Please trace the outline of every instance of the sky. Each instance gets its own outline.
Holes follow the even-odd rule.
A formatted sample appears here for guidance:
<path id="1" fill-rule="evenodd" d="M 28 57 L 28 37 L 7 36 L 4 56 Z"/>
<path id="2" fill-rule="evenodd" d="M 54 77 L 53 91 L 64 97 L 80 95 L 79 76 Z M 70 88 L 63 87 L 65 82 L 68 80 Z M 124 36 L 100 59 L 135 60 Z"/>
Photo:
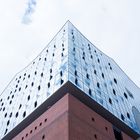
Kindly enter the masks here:
<path id="1" fill-rule="evenodd" d="M 114 59 L 116 62 L 133 81 L 140 87 L 140 7 L 139 9 L 140 1 L 138 0 L 19 0 L 6 0 L 2 1 L 0 1 L 0 94 L 17 73 L 25 67 L 38 55 L 54 36 L 65 23 L 68 19 L 89 39 L 92 43 L 106 54 Z"/>

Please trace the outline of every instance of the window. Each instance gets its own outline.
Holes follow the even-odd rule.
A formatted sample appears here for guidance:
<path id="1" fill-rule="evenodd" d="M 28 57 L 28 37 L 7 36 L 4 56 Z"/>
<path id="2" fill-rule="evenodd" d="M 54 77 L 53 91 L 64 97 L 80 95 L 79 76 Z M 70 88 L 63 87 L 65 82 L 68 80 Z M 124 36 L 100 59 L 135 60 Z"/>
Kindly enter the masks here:
<path id="1" fill-rule="evenodd" d="M 112 104 L 112 101 L 110 97 L 109 99 L 109 103 Z"/>
<path id="2" fill-rule="evenodd" d="M 102 77 L 104 80 L 104 73 L 102 73 Z"/>
<path id="3" fill-rule="evenodd" d="M 61 79 L 61 86 L 63 83 L 65 81 Z"/>
<path id="4" fill-rule="evenodd" d="M 7 121 L 7 127 L 10 123 L 10 120 Z"/>
<path id="5" fill-rule="evenodd" d="M 92 93 L 90 88 L 89 91 L 89 95 L 92 96 Z"/>
<path id="6" fill-rule="evenodd" d="M 124 118 L 125 119 L 123 114 L 121 114 L 121 118 L 124 122 Z"/>
<path id="7" fill-rule="evenodd" d="M 127 111 L 127 116 L 130 120 L 130 115 Z"/>
<path id="8" fill-rule="evenodd" d="M 17 119 L 18 116 L 18 111 L 15 116 L 16 116 Z"/>
<path id="9" fill-rule="evenodd" d="M 94 138 L 97 139 L 97 135 L 95 134 L 94 133 Z"/>
<path id="10" fill-rule="evenodd" d="M 117 81 L 114 77 L 114 81 L 117 85 Z"/>
<path id="11" fill-rule="evenodd" d="M 123 140 L 122 135 L 120 130 L 114 126 L 113 125 L 114 137 L 115 135 L 115 140 Z"/>
<path id="12" fill-rule="evenodd" d="M 32 82 L 31 84 L 32 88 L 34 86 L 34 82 Z"/>
<path id="13" fill-rule="evenodd" d="M 37 101 L 35 101 L 34 106 L 36 109 L 37 105 Z"/>
<path id="14" fill-rule="evenodd" d="M 77 71 L 75 69 L 75 76 L 77 76 Z"/>
<path id="15" fill-rule="evenodd" d="M 37 72 L 36 70 L 34 74 L 35 74 L 36 76 Z"/>
<path id="16" fill-rule="evenodd" d="M 97 60 L 99 64 L 100 62 L 99 57 Z"/>
<path id="17" fill-rule="evenodd" d="M 60 73 L 61 78 L 63 74 L 61 70 Z"/>
<path id="18" fill-rule="evenodd" d="M 100 88 L 100 85 L 97 81 L 97 87 Z"/>
<path id="19" fill-rule="evenodd" d="M 8 129 L 6 128 L 4 135 L 7 133 Z"/>
<path id="20" fill-rule="evenodd" d="M 127 100 L 128 98 L 128 97 L 126 93 L 124 91 L 124 95 Z"/>
<path id="21" fill-rule="evenodd" d="M 23 106 L 20 104 L 19 107 L 19 109 Z"/>
<path id="22" fill-rule="evenodd" d="M 45 138 L 45 135 L 43 135 L 42 138 L 42 140 L 46 139 Z"/>
<path id="23" fill-rule="evenodd" d="M 95 76 L 97 73 L 95 69 L 94 72 Z"/>
<path id="24" fill-rule="evenodd" d="M 116 92 L 113 88 L 113 94 L 116 95 Z"/>
<path id="25" fill-rule="evenodd" d="M 29 102 L 30 99 L 30 94 L 27 99 L 28 99 Z"/>
<path id="26" fill-rule="evenodd" d="M 78 82 L 77 77 L 75 80 L 75 83 L 77 86 Z"/>
<path id="27" fill-rule="evenodd" d="M 129 96 L 134 99 L 134 97 L 132 93 L 126 88 L 125 88 Z"/>
<path id="28" fill-rule="evenodd" d="M 48 84 L 48 89 L 50 86 L 50 81 Z"/>
<path id="29" fill-rule="evenodd" d="M 43 77 L 43 73 L 41 73 L 41 77 Z"/>
<path id="30" fill-rule="evenodd" d="M 38 87 L 38 91 L 41 89 L 40 84 Z"/>
<path id="31" fill-rule="evenodd" d="M 26 111 L 24 111 L 23 115 L 23 119 L 26 115 Z"/>

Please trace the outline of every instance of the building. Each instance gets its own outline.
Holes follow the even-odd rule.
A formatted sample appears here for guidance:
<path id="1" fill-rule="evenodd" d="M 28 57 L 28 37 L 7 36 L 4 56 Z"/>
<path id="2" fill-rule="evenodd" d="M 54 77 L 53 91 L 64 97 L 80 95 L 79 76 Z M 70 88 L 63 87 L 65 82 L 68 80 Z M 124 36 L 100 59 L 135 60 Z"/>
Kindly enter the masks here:
<path id="1" fill-rule="evenodd" d="M 140 128 L 138 120 L 139 112 L 140 108 L 136 102 L 137 95 L 140 90 L 127 76 L 112 59 L 99 50 L 68 21 L 47 46 L 27 67 L 15 75 L 15 76 L 0 96 L 0 138 L 3 140 L 47 140 L 97 140 L 132 140 L 137 139 L 140 135 Z"/>

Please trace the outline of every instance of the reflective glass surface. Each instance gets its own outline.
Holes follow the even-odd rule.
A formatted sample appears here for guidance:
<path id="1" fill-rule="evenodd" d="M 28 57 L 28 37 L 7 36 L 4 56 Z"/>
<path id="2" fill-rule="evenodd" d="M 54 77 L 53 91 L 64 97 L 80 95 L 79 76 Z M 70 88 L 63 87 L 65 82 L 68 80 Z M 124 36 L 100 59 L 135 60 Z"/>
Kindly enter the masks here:
<path id="1" fill-rule="evenodd" d="M 91 98 L 97 102 L 134 130 L 139 133 L 139 130 L 135 121 L 132 111 L 132 106 L 137 106 L 135 103 L 135 85 L 125 74 L 113 60 L 98 49 L 85 37 L 69 22 L 67 22 L 58 33 L 41 53 L 24 69 L 17 74 L 15 76 L 0 96 L 0 138 L 4 137 L 5 135 L 15 127 L 24 119 L 30 114 L 41 104 L 46 100 L 57 90 L 65 83 L 68 81 L 72 82 L 76 87 L 80 89 Z M 133 93 L 129 86 L 133 87 Z M 128 83 L 125 81 L 129 81 Z"/>

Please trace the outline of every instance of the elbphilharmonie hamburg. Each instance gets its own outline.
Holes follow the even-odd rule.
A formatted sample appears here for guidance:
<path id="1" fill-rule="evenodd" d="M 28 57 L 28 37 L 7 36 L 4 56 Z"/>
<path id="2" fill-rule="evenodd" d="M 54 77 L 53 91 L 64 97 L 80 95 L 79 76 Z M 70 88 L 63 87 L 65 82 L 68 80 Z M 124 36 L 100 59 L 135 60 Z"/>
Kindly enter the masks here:
<path id="1" fill-rule="evenodd" d="M 97 140 L 134 140 L 140 137 L 140 108 L 136 101 L 137 95 L 140 94 L 140 90 L 133 82 L 115 62 L 114 60 L 102 52 L 94 45 L 68 20 L 56 35 L 38 56 L 26 67 L 14 76 L 10 83 L 7 86 L 0 96 L 0 139 L 5 140 Z"/>

